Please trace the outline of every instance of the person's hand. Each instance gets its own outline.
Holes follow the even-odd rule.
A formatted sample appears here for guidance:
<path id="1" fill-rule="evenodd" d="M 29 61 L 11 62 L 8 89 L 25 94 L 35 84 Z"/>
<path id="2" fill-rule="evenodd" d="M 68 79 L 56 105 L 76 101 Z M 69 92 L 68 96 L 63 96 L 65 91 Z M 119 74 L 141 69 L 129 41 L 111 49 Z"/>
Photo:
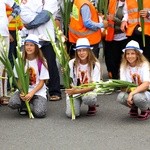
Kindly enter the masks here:
<path id="1" fill-rule="evenodd" d="M 127 21 L 122 21 L 120 29 L 124 32 L 125 32 L 128 27 Z"/>
<path id="2" fill-rule="evenodd" d="M 68 41 L 68 39 L 63 33 L 62 38 L 63 43 L 64 42 Z"/>
<path id="3" fill-rule="evenodd" d="M 76 93 L 78 89 L 74 88 L 70 88 L 72 89 L 66 89 L 65 92 L 67 94 L 70 96 L 74 94 L 76 94 Z"/>
<path id="4" fill-rule="evenodd" d="M 107 20 L 112 20 L 113 22 L 114 18 L 114 15 L 107 15 Z"/>
<path id="5" fill-rule="evenodd" d="M 20 98 L 24 101 L 30 101 L 34 95 L 32 92 L 30 92 L 26 95 L 20 94 Z"/>
<path id="6" fill-rule="evenodd" d="M 10 42 L 14 42 L 14 39 L 10 33 L 9 36 Z"/>
<path id="7" fill-rule="evenodd" d="M 25 99 L 25 95 L 21 93 L 20 96 L 20 97 L 22 101 L 27 101 Z"/>
<path id="8" fill-rule="evenodd" d="M 146 18 L 148 14 L 148 11 L 146 10 L 142 10 L 139 12 L 141 17 Z"/>
<path id="9" fill-rule="evenodd" d="M 27 2 L 27 0 L 21 0 L 21 3 L 26 4 Z"/>
<path id="10" fill-rule="evenodd" d="M 107 20 L 103 20 L 104 29 L 105 28 L 109 27 L 108 26 L 108 21 Z"/>
<path id="11" fill-rule="evenodd" d="M 8 23 L 10 23 L 14 18 L 14 17 L 10 15 L 8 18 Z"/>
<path id="12" fill-rule="evenodd" d="M 128 96 L 127 103 L 129 107 L 131 107 L 133 103 L 133 95 L 131 91 Z"/>

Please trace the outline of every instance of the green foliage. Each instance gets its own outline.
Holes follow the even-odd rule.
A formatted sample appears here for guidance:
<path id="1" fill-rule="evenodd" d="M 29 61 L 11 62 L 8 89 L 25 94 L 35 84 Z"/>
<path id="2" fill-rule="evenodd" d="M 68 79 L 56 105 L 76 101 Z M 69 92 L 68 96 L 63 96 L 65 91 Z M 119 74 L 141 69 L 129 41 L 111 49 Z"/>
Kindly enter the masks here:
<path id="1" fill-rule="evenodd" d="M 142 32 L 143 48 L 144 46 L 145 48 L 145 38 L 144 25 L 144 18 L 142 17 L 140 17 L 140 21 Z M 138 6 L 138 10 L 140 10 L 138 11 L 143 10 L 143 0 L 137 0 Z"/>
<path id="2" fill-rule="evenodd" d="M 19 49 L 17 49 L 17 59 L 14 58 L 14 56 L 13 56 L 14 68 L 16 69 L 17 77 L 16 79 L 16 77 L 13 70 L 11 63 L 8 57 L 8 50 L 7 50 L 4 42 L 1 43 L 4 48 L 3 51 L 0 52 L 0 60 L 3 64 L 4 65 L 9 77 L 12 78 L 13 78 L 14 83 L 18 90 L 24 95 L 26 95 L 28 93 L 29 83 L 29 72 L 27 68 L 25 71 L 25 63 L 23 59 Z M 30 106 L 28 101 L 27 100 L 25 101 L 29 115 L 29 118 L 34 118 L 34 117 L 31 111 Z M 0 36 L 1 39 L 4 39 L 2 38 L 4 37 Z"/>
<path id="3" fill-rule="evenodd" d="M 64 4 L 63 2 L 64 6 L 64 8 L 61 7 L 61 13 L 63 20 L 64 30 L 64 34 L 67 38 L 68 36 L 68 28 L 70 21 L 70 16 L 72 9 L 73 3 L 69 0 L 63 0 Z"/>
<path id="4" fill-rule="evenodd" d="M 60 64 L 63 72 L 63 79 L 65 88 L 70 88 L 71 82 L 70 74 L 69 61 L 70 59 L 68 54 L 67 51 L 65 42 L 62 31 L 58 29 L 60 28 L 56 26 L 55 22 L 53 17 L 51 15 L 51 18 L 53 21 L 56 37 L 58 41 L 56 44 L 55 41 L 53 41 L 49 33 L 48 33 L 50 41 L 51 41 L 53 48 Z M 74 106 L 73 97 L 71 96 L 69 96 L 70 100 L 70 102 L 72 113 L 72 120 L 76 119 L 75 118 Z"/>
<path id="5" fill-rule="evenodd" d="M 98 12 L 104 14 L 104 18 L 106 19 L 107 18 L 106 15 L 107 17 L 108 5 L 108 0 L 98 0 L 97 7 Z"/>

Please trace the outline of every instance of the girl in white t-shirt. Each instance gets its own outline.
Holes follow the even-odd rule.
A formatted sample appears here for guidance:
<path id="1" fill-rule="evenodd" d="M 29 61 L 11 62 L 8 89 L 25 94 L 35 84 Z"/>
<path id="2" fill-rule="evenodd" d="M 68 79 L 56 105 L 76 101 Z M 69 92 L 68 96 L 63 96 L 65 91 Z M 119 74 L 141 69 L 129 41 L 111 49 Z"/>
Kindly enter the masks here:
<path id="1" fill-rule="evenodd" d="M 79 38 L 77 41 L 75 50 L 76 50 L 75 54 L 75 59 L 70 60 L 69 64 L 70 68 L 70 77 L 71 77 L 73 82 L 73 86 L 74 86 L 91 82 L 99 82 L 101 77 L 100 70 L 100 64 L 94 55 L 92 51 L 92 46 L 91 48 L 87 38 Z M 70 103 L 68 95 L 71 95 L 87 93 L 85 95 L 79 98 L 74 99 L 75 115 L 78 116 L 80 115 L 80 107 L 82 102 L 87 105 L 88 105 L 88 110 L 87 115 L 95 115 L 96 113 L 96 109 L 97 95 L 93 90 L 95 89 L 89 87 L 82 89 L 80 89 L 72 87 L 71 89 L 66 89 L 65 91 L 67 95 L 66 98 L 66 115 L 71 118 L 71 114 Z"/>
<path id="2" fill-rule="evenodd" d="M 149 108 L 150 96 L 150 92 L 148 91 L 150 79 L 150 68 L 149 63 L 142 53 L 144 52 L 139 48 L 139 44 L 135 41 L 131 40 L 126 46 L 125 49 L 123 49 L 124 54 L 123 55 L 121 64 L 120 69 L 120 79 L 126 81 L 128 81 L 134 83 L 138 85 L 134 90 L 126 91 L 126 90 L 119 93 L 117 100 L 118 101 L 122 104 L 130 108 L 131 108 L 129 113 L 130 115 L 130 117 L 139 118 L 137 119 L 143 120 L 148 119 L 148 118 L 150 114 Z M 139 115 L 138 110 L 138 108 L 141 112 Z"/>
<path id="3" fill-rule="evenodd" d="M 25 59 L 26 64 L 25 68 L 29 67 L 29 75 L 30 73 L 29 80 L 29 90 L 27 95 L 23 96 L 17 91 L 10 99 L 9 104 L 8 106 L 14 109 L 19 109 L 21 115 L 25 113 L 25 110 L 22 109 L 22 103 L 23 105 L 25 100 L 31 101 L 30 102 L 31 105 L 32 103 L 32 109 L 34 116 L 39 118 L 44 117 L 45 117 L 47 108 L 47 100 L 46 93 L 47 89 L 44 81 L 49 79 L 49 73 L 47 69 L 47 65 L 45 60 L 40 49 L 39 41 L 36 35 L 30 34 L 29 34 L 25 41 L 23 55 L 24 61 Z M 15 69 L 14 70 L 15 75 L 16 73 L 16 77 L 17 79 L 17 75 Z"/>

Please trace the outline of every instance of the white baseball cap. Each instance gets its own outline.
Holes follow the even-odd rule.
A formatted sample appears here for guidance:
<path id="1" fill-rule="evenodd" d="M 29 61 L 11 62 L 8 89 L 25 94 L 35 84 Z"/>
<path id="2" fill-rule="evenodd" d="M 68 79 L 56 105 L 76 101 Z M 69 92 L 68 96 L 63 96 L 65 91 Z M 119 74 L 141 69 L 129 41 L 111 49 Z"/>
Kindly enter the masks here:
<path id="1" fill-rule="evenodd" d="M 39 48 L 41 48 L 41 45 L 39 43 L 39 39 L 36 35 L 32 34 L 29 34 L 25 40 L 25 42 L 30 42 L 35 44 L 38 45 Z"/>
<path id="2" fill-rule="evenodd" d="M 126 47 L 122 50 L 124 52 L 129 49 L 132 49 L 140 51 L 142 54 L 143 52 L 143 50 L 141 48 L 140 50 L 139 43 L 133 40 L 131 40 L 131 41 L 127 43 Z"/>
<path id="3" fill-rule="evenodd" d="M 88 39 L 86 38 L 79 38 L 76 43 L 76 48 L 73 49 L 76 50 L 83 48 L 88 48 L 93 49 L 93 47 L 91 47 Z"/>

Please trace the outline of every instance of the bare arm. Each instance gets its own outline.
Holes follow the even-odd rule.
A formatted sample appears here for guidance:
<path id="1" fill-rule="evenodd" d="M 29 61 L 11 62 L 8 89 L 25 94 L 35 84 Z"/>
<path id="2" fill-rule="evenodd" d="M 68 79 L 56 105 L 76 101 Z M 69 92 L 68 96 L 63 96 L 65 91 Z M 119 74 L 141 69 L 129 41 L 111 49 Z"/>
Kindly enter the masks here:
<path id="1" fill-rule="evenodd" d="M 86 88 L 81 89 L 75 88 L 67 89 L 66 88 L 65 93 L 69 95 L 69 96 L 75 94 L 79 94 L 86 93 L 90 91 L 94 90 L 94 88 L 88 87 Z"/>

